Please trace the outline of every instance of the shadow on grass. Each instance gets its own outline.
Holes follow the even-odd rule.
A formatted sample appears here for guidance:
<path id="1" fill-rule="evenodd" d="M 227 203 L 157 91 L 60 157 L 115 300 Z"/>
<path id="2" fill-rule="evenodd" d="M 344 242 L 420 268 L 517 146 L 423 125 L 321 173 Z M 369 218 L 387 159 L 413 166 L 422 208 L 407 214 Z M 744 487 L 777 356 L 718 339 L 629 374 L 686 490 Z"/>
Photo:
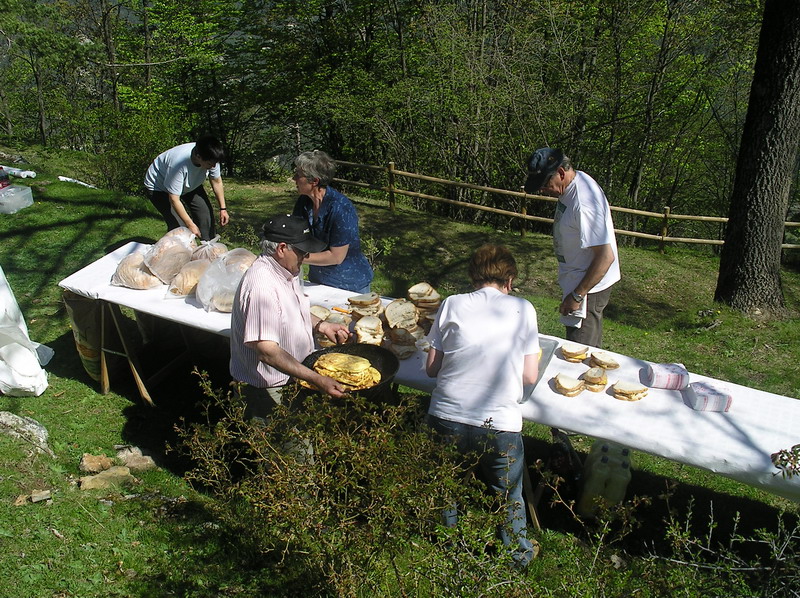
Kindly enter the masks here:
<path id="1" fill-rule="evenodd" d="M 174 445 L 176 437 L 175 426 L 182 420 L 193 422 L 201 418 L 204 395 L 195 368 L 208 373 L 215 388 L 228 389 L 230 380 L 228 369 L 229 347 L 224 337 L 184 327 L 182 331 L 177 324 L 164 321 L 158 323 L 157 332 L 148 344 L 143 344 L 137 323 L 123 314 L 121 326 L 139 361 L 139 372 L 154 405 L 148 404 L 142 397 L 127 360 L 119 355 L 107 352 L 108 373 L 111 391 L 131 402 L 123 411 L 126 421 L 121 434 L 125 441 L 140 448 L 155 460 L 158 466 L 182 477 L 188 464 L 177 455 L 166 450 L 167 443 Z M 57 355 L 45 369 L 61 378 L 74 380 L 100 392 L 100 384 L 89 376 L 80 360 L 72 332 L 67 332 L 49 344 Z M 165 369 L 166 365 L 182 354 L 186 356 Z M 156 382 L 150 379 L 162 370 L 163 374 Z"/>
<path id="2" fill-rule="evenodd" d="M 148 598 L 152 596 L 192 596 L 196 598 L 226 596 L 299 596 L 318 595 L 325 582 L 299 558 L 282 552 L 261 555 L 255 535 L 247 531 L 254 523 L 243 519 L 240 528 L 236 529 L 220 524 L 214 512 L 204 503 L 182 499 L 168 500 L 161 496 L 144 496 L 126 503 L 130 516 L 142 520 L 154 520 L 165 539 L 164 558 L 138 569 L 137 577 L 128 587 L 134 591 L 129 594 Z"/>
<path id="3" fill-rule="evenodd" d="M 183 422 L 194 423 L 202 420 L 204 403 L 207 398 L 200 385 L 200 378 L 194 371 L 207 372 L 213 388 L 227 390 L 230 386 L 229 363 L 229 347 L 224 337 L 190 329 L 183 329 L 189 342 L 188 353 L 169 370 L 168 374 L 156 383 L 147 385 L 154 406 L 149 405 L 142 399 L 129 371 L 121 373 L 127 384 L 122 391 L 131 401 L 131 405 L 124 410 L 126 422 L 121 434 L 126 441 L 141 448 L 143 452 L 152 456 L 160 466 L 179 476 L 183 476 L 190 464 L 176 452 L 167 450 L 167 445 L 176 446 L 177 435 L 175 427 Z M 167 330 L 161 330 L 168 337 L 154 342 L 140 350 L 140 364 L 145 376 L 156 374 L 167 363 L 176 356 L 187 350 L 182 334 Z"/>
<path id="4" fill-rule="evenodd" d="M 142 513 L 133 515 L 143 520 L 157 513 L 159 529 L 165 530 L 167 559 L 153 564 L 132 583 L 140 596 L 163 595 L 190 595 L 199 597 L 243 594 L 278 596 L 325 595 L 325 582 L 317 571 L 310 571 L 301 554 L 293 553 L 291 547 L 283 554 L 259 555 L 258 543 L 270 530 L 259 529 L 257 521 L 249 521 L 244 510 L 240 526 L 222 524 L 210 501 L 176 501 L 155 508 L 143 500 L 137 507 Z M 678 522 L 689 523 L 694 538 L 704 539 L 708 533 L 709 518 L 713 512 L 715 526 L 709 548 L 714 551 L 718 545 L 725 545 L 732 534 L 736 533 L 747 538 L 754 538 L 757 529 L 775 530 L 780 516 L 791 526 L 795 518 L 757 501 L 733 496 L 698 486 L 680 483 L 670 491 L 669 505 L 657 496 L 667 489 L 668 478 L 636 470 L 628 494 L 653 496 L 653 505 L 639 507 L 633 514 L 638 526 L 621 540 L 612 541 L 617 530 L 613 525 L 609 536 L 604 540 L 605 547 L 615 552 L 622 550 L 630 556 L 668 559 L 674 557 L 666 540 L 668 512 L 672 510 Z M 545 529 L 574 536 L 591 545 L 594 541 L 594 523 L 583 524 L 576 520 L 564 506 L 550 503 L 551 496 L 546 492 L 539 506 L 539 516 Z M 754 543 L 749 543 L 736 553 L 744 560 L 769 557 Z M 546 454 L 549 443 L 526 437 L 526 449 L 533 457 Z M 744 515 L 738 528 L 732 527 L 737 512 Z M 602 559 L 612 554 L 605 552 Z"/>
<path id="5" fill-rule="evenodd" d="M 536 236 L 521 237 L 517 234 L 495 230 L 489 227 L 478 229 L 451 222 L 446 224 L 442 219 L 419 213 L 399 210 L 394 212 L 376 206 L 358 206 L 364 210 L 368 210 L 368 216 L 362 219 L 361 229 L 362 239 L 368 236 L 385 240 L 391 238 L 395 241 L 390 251 L 378 258 L 378 268 L 388 279 L 389 288 L 382 291 L 386 296 L 405 297 L 409 287 L 423 280 L 431 284 L 445 294 L 459 293 L 472 290 L 467 271 L 467 265 L 472 252 L 485 243 L 495 243 L 507 245 L 516 258 L 519 271 L 519 281 L 525 289 L 539 286 L 542 278 L 543 260 L 552 260 L 552 242 L 547 238 Z M 547 276 L 548 284 L 556 278 Z"/>
<path id="6" fill-rule="evenodd" d="M 653 555 L 664 558 L 672 556 L 666 539 L 671 516 L 683 529 L 690 530 L 693 537 L 703 540 L 710 536 L 709 548 L 716 549 L 729 543 L 732 536 L 736 535 L 754 540 L 741 545 L 736 553 L 745 559 L 769 557 L 763 545 L 755 541 L 759 530 L 777 531 L 780 519 L 789 530 L 798 524 L 798 515 L 747 497 L 737 496 L 699 485 L 686 483 L 645 471 L 634 470 L 626 495 L 627 501 L 645 497 L 651 499 L 649 504 L 639 503 L 632 516 L 633 530 L 619 539 L 620 523 L 612 524 L 608 538 L 614 540 L 612 544 L 632 556 L 645 557 Z M 565 505 L 559 502 L 553 490 L 546 486 L 537 510 L 543 528 L 573 535 L 591 543 L 598 528 L 596 521 L 588 520 L 582 524 Z M 549 443 L 543 440 L 526 437 L 526 458 L 530 464 L 537 458 L 545 458 L 549 449 Z M 567 502 L 578 500 L 578 493 L 560 487 L 560 498 Z M 540 473 L 530 466 L 531 478 L 535 488 L 541 478 Z"/>

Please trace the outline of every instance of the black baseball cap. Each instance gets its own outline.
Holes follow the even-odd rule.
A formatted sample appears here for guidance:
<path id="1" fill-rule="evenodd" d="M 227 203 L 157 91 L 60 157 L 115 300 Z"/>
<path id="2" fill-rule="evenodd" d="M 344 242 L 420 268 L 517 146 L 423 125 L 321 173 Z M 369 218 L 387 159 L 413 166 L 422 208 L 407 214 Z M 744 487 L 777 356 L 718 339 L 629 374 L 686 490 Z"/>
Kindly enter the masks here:
<path id="1" fill-rule="evenodd" d="M 308 222 L 300 217 L 288 215 L 278 215 L 267 220 L 262 227 L 262 237 L 268 241 L 286 243 L 302 251 L 309 253 L 315 253 L 325 250 L 327 246 L 325 242 L 313 236 Z"/>
<path id="2" fill-rule="evenodd" d="M 538 149 L 532 153 L 527 162 L 528 176 L 524 186 L 525 193 L 536 193 L 543 185 L 552 174 L 554 174 L 562 162 L 564 155 L 561 150 L 546 147 Z"/>

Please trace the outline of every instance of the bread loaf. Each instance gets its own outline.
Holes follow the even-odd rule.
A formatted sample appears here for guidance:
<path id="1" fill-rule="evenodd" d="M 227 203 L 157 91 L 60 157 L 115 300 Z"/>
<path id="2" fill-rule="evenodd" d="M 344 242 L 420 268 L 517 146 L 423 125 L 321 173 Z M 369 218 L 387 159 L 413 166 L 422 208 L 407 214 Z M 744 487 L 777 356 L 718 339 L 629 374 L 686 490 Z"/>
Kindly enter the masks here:
<path id="1" fill-rule="evenodd" d="M 191 260 L 198 260 L 205 259 L 211 261 L 227 253 L 228 249 L 226 245 L 218 241 L 219 237 L 218 235 L 209 241 L 201 241 L 199 246 L 194 249 L 192 253 Z"/>
<path id="2" fill-rule="evenodd" d="M 146 251 L 144 257 L 144 262 L 148 269 L 164 283 L 168 285 L 185 264 L 190 261 L 194 245 L 192 240 L 187 243 L 185 236 L 168 233 Z"/>
<path id="3" fill-rule="evenodd" d="M 169 294 L 176 297 L 182 297 L 195 294 L 197 285 L 200 279 L 212 262 L 206 258 L 200 260 L 192 260 L 186 263 L 172 280 L 169 285 L 168 290 Z"/>
<path id="4" fill-rule="evenodd" d="M 213 261 L 198 281 L 196 294 L 198 299 L 207 311 L 215 310 L 228 313 L 232 311 L 234 296 L 243 275 L 257 257 L 251 252 L 243 248 L 235 248 Z"/>
<path id="5" fill-rule="evenodd" d="M 384 316 L 390 328 L 409 328 L 416 327 L 419 319 L 419 313 L 415 305 L 409 301 L 401 298 L 391 302 L 385 307 Z"/>
<path id="6" fill-rule="evenodd" d="M 162 284 L 161 280 L 150 272 L 144 264 L 144 252 L 138 251 L 127 256 L 120 261 L 115 272 L 112 276 L 111 285 L 141 290 L 153 288 Z"/>

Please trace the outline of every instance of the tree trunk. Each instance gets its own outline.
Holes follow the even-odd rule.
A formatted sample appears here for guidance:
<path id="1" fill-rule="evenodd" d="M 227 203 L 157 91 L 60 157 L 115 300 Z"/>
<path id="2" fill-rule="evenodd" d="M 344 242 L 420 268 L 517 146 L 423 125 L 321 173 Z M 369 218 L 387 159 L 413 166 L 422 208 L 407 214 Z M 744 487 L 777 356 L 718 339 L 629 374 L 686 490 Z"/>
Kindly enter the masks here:
<path id="1" fill-rule="evenodd" d="M 152 43 L 149 22 L 149 18 L 150 0 L 142 0 L 142 25 L 144 36 L 143 48 L 144 50 L 145 74 L 145 89 L 150 90 L 151 86 L 152 71 L 151 60 L 151 47 Z"/>
<path id="2" fill-rule="evenodd" d="M 47 145 L 48 138 L 47 133 L 46 110 L 44 96 L 43 83 L 38 66 L 38 62 L 32 51 L 28 51 L 29 59 L 35 83 L 38 112 L 38 130 L 40 141 L 43 146 Z"/>
<path id="3" fill-rule="evenodd" d="M 116 5 L 110 7 L 104 0 L 101 4 L 101 19 L 100 26 L 107 57 L 109 63 L 108 74 L 113 106 L 115 114 L 120 113 L 120 106 L 118 88 L 119 73 L 116 64 L 116 49 L 113 31 L 113 12 L 118 9 Z"/>
<path id="4" fill-rule="evenodd" d="M 13 122 L 11 119 L 11 114 L 6 96 L 3 90 L 3 86 L 0 84 L 0 112 L 3 121 L 2 128 L 5 134 L 9 137 L 13 137 Z"/>
<path id="5" fill-rule="evenodd" d="M 800 138 L 800 3 L 795 0 L 766 0 L 747 114 L 740 146 L 725 242 L 722 252 L 715 299 L 743 311 L 780 312 L 785 306 L 780 275 L 781 244 L 790 191 Z"/>

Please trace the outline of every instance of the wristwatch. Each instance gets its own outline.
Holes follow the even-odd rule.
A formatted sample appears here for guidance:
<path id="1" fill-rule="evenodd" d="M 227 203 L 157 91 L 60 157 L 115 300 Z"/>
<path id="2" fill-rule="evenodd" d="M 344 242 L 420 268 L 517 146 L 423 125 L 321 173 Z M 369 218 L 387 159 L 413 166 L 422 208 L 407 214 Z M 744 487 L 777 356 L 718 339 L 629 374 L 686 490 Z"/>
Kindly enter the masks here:
<path id="1" fill-rule="evenodd" d="M 584 296 L 579 294 L 572 290 L 571 295 L 572 297 L 576 302 L 581 303 L 583 300 Z"/>

